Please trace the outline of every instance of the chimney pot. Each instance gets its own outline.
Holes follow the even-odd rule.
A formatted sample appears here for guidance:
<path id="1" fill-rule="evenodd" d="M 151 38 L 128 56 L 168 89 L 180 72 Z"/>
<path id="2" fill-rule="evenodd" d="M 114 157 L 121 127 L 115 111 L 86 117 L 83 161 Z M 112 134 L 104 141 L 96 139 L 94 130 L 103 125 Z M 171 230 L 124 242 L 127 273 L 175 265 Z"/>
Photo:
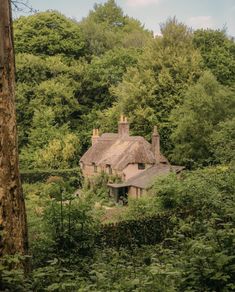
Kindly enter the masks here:
<path id="1" fill-rule="evenodd" d="M 152 151 L 156 160 L 156 163 L 159 164 L 161 159 L 160 146 L 160 138 L 157 128 L 157 126 L 154 126 L 154 128 L 152 136 Z"/>
<path id="2" fill-rule="evenodd" d="M 129 135 L 129 124 L 127 119 L 128 118 L 123 115 L 122 116 L 121 114 L 120 119 L 118 126 L 118 133 L 119 137 L 128 137 Z"/>
<path id="3" fill-rule="evenodd" d="M 153 135 L 160 135 L 158 133 L 157 126 L 154 126 Z"/>
<path id="4" fill-rule="evenodd" d="M 99 129 L 93 129 L 92 142 L 92 146 L 95 145 L 99 138 Z"/>

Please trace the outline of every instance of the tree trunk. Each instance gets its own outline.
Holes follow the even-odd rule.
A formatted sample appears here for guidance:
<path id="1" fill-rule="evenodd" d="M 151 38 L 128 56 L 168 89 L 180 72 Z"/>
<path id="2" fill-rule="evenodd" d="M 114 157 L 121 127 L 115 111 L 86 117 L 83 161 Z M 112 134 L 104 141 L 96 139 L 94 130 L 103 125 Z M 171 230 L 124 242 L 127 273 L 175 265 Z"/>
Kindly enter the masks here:
<path id="1" fill-rule="evenodd" d="M 25 207 L 23 194 L 19 174 L 18 155 L 16 119 L 15 102 L 15 68 L 12 24 L 11 5 L 10 0 L 0 0 L 0 256 L 7 254 L 26 254 L 28 245 Z"/>

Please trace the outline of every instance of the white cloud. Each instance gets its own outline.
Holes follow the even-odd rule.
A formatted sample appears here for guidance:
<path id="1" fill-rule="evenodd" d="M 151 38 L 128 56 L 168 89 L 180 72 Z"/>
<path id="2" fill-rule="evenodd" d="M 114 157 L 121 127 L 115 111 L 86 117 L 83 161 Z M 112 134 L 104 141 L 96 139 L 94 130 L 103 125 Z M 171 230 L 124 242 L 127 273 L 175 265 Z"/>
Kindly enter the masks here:
<path id="1" fill-rule="evenodd" d="M 210 16 L 196 16 L 188 19 L 187 24 L 193 28 L 195 29 L 204 28 L 204 29 L 209 28 L 213 28 L 214 26 L 214 21 L 212 17 Z"/>
<path id="2" fill-rule="evenodd" d="M 137 7 L 142 6 L 140 7 L 147 6 L 153 4 L 157 4 L 161 1 L 159 0 L 127 0 L 127 5 L 133 7 Z"/>

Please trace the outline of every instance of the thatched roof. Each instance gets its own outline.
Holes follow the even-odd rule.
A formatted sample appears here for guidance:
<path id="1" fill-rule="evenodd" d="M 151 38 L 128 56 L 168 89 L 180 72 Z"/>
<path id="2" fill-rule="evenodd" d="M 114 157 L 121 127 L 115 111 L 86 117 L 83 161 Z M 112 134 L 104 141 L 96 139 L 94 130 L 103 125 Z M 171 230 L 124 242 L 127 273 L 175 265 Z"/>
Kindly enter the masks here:
<path id="1" fill-rule="evenodd" d="M 131 178 L 125 182 L 124 183 L 116 184 L 108 184 L 108 186 L 115 188 L 127 187 L 132 186 L 144 189 L 147 189 L 151 187 L 157 177 L 163 176 L 168 174 L 172 172 L 178 173 L 184 169 L 184 167 L 180 166 L 171 166 L 168 164 L 158 164 L 160 165 L 155 165 L 149 168 L 148 168 L 139 174 Z"/>
<path id="2" fill-rule="evenodd" d="M 152 151 L 151 150 L 151 145 L 143 137 L 137 136 L 129 136 L 121 137 L 117 134 L 110 133 L 106 133 L 99 137 L 96 143 L 88 149 L 88 151 L 81 157 L 80 161 L 87 165 L 92 165 L 93 163 L 100 166 L 111 165 L 112 168 L 116 170 L 122 170 L 129 164 L 136 163 L 155 164 L 156 160 Z M 167 160 L 163 155 L 161 161 L 162 162 L 167 162 Z"/>

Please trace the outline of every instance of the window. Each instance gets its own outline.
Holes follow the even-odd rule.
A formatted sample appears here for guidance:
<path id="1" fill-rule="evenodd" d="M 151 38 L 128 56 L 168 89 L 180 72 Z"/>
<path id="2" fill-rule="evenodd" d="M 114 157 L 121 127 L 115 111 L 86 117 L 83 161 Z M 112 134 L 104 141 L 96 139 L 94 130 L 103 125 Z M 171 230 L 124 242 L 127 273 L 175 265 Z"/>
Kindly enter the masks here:
<path id="1" fill-rule="evenodd" d="M 112 169 L 111 165 L 107 164 L 106 166 L 107 172 L 109 175 L 112 175 Z"/>
<path id="2" fill-rule="evenodd" d="M 143 163 L 138 163 L 138 169 L 141 170 L 145 169 L 145 164 Z"/>
<path id="3" fill-rule="evenodd" d="M 94 169 L 93 169 L 96 174 L 97 172 L 97 165 L 94 163 L 92 163 Z"/>

